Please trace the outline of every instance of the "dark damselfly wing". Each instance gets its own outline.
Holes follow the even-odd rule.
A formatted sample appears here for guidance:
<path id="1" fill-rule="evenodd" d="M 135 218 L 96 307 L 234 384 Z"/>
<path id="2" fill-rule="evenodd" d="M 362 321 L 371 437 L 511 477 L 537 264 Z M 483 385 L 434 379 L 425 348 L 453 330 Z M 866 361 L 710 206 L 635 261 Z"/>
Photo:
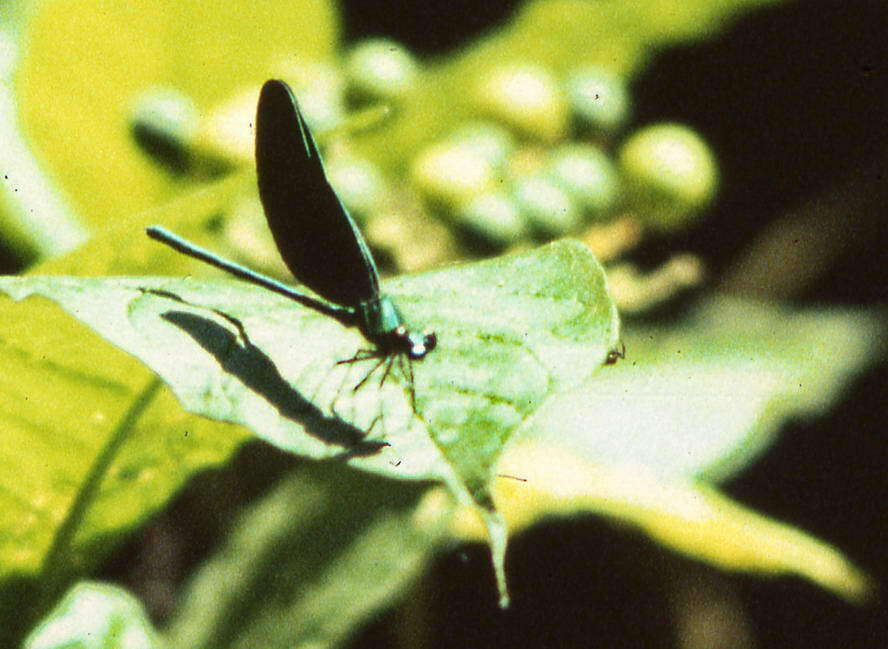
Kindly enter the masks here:
<path id="1" fill-rule="evenodd" d="M 287 84 L 279 80 L 268 80 L 262 88 L 257 109 L 255 150 L 259 191 L 269 227 L 283 260 L 296 279 L 327 300 L 348 307 L 379 296 L 379 282 L 376 267 L 368 247 L 355 223 L 327 180 L 321 156 L 300 111 L 297 100 Z"/>

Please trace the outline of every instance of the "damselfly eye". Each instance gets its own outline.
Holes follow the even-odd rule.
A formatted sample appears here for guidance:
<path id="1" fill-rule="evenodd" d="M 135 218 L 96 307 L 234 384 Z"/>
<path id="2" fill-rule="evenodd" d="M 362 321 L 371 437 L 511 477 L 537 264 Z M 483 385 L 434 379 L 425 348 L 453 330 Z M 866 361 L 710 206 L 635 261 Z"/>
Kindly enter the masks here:
<path id="1" fill-rule="evenodd" d="M 418 360 L 423 358 L 436 346 L 437 339 L 434 333 L 427 331 L 420 333 L 409 333 L 407 337 L 409 344 L 407 349 L 407 353 L 410 358 L 414 360 Z"/>

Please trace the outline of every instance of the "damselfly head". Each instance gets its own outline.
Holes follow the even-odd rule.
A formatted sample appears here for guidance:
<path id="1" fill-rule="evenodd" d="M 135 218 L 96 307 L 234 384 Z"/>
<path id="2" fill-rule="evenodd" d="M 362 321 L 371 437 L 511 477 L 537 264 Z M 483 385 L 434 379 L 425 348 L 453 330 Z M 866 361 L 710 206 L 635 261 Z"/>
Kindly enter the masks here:
<path id="1" fill-rule="evenodd" d="M 420 332 L 411 332 L 405 326 L 401 325 L 391 332 L 393 339 L 394 346 L 399 350 L 405 352 L 411 360 L 418 360 L 423 358 L 436 347 L 437 341 L 437 335 L 432 331 L 427 329 Z"/>

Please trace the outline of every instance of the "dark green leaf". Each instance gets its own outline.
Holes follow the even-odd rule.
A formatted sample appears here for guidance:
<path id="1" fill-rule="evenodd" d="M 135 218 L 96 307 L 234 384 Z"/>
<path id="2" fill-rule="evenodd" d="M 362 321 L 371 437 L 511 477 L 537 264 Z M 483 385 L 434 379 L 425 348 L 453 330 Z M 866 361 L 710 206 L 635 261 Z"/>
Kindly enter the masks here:
<path id="1" fill-rule="evenodd" d="M 235 526 L 224 547 L 201 568 L 187 590 L 180 612 L 170 625 L 166 635 L 169 647 L 210 647 L 224 649 L 260 647 L 264 649 L 337 646 L 354 633 L 360 623 L 404 596 L 405 589 L 422 571 L 445 530 L 446 515 L 425 524 L 416 518 L 417 501 L 426 490 L 423 485 L 409 485 L 356 473 L 333 463 L 305 463 L 247 512 Z"/>

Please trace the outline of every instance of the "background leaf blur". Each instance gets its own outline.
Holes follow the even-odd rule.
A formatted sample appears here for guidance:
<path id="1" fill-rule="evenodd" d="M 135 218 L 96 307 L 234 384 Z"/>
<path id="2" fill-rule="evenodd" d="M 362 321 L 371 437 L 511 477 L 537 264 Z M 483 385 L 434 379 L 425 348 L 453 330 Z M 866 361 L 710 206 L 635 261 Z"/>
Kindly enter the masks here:
<path id="1" fill-rule="evenodd" d="M 171 198 L 184 188 L 151 163 L 137 147 L 130 132 L 133 113 L 143 93 L 157 87 L 175 88 L 187 94 L 201 115 L 231 95 L 267 79 L 271 66 L 284 58 L 323 60 L 334 55 L 338 42 L 338 17 L 334 6 L 326 0 L 301 1 L 297 10 L 283 12 L 278 4 L 171 2 L 132 3 L 105 1 L 83 3 L 64 0 L 35 4 L 24 30 L 24 52 L 16 83 L 23 129 L 52 175 L 70 196 L 75 210 L 94 228 L 110 220 L 121 220 Z"/>

